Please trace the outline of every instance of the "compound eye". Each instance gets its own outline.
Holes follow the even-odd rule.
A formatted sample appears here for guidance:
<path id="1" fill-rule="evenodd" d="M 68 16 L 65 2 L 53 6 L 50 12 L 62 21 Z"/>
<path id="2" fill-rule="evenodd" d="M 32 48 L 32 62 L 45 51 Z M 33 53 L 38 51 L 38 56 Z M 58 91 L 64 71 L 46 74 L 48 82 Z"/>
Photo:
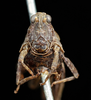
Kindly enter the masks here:
<path id="1" fill-rule="evenodd" d="M 47 15 L 46 18 L 47 18 L 47 22 L 49 22 L 50 23 L 52 19 L 50 15 Z"/>
<path id="2" fill-rule="evenodd" d="M 36 21 L 38 21 L 38 19 L 36 15 L 32 15 L 31 18 L 31 22 L 34 23 Z"/>

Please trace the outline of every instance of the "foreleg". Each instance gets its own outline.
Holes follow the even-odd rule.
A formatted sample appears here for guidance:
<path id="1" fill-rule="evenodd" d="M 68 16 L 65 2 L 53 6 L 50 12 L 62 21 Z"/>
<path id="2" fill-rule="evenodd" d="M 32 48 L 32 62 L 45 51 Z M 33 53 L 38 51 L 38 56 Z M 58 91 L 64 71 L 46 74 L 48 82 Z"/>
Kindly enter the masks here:
<path id="1" fill-rule="evenodd" d="M 44 83 L 40 83 L 40 85 L 44 85 L 48 79 L 48 77 L 49 79 L 51 75 L 56 74 L 57 74 L 56 70 L 58 65 L 59 55 L 60 46 L 59 48 L 56 44 L 53 49 L 54 51 L 54 56 L 53 61 L 51 67 L 51 72 L 50 70 L 49 74 L 45 80 L 45 82 Z"/>
<path id="2" fill-rule="evenodd" d="M 27 48 L 26 50 L 22 50 L 19 56 L 18 62 L 17 66 L 18 65 L 17 71 L 16 74 L 16 84 L 18 85 L 16 89 L 17 90 L 13 92 L 16 93 L 17 93 L 18 89 L 19 90 L 21 83 L 21 81 L 23 84 L 24 81 L 25 82 L 29 79 L 30 79 L 30 77 L 28 78 L 26 80 L 26 78 L 23 80 L 23 82 L 22 82 L 22 80 L 24 78 L 23 71 L 23 70 L 27 70 L 32 76 L 31 77 L 34 78 L 35 77 L 33 73 L 28 67 L 28 65 L 27 67 L 24 63 L 24 57 L 25 57 L 27 53 Z"/>
<path id="3" fill-rule="evenodd" d="M 56 44 L 53 49 L 54 51 L 54 56 L 53 61 L 51 67 L 52 72 L 53 71 L 57 69 L 59 57 L 59 53 L 60 47 L 59 48 Z"/>
<path id="4" fill-rule="evenodd" d="M 30 70 L 28 66 L 25 65 L 24 60 L 25 55 L 26 57 L 27 51 L 28 50 L 25 50 L 21 51 L 21 52 L 19 56 L 18 63 L 21 63 L 24 68 L 33 76 L 34 75 L 32 71 Z"/>
<path id="5" fill-rule="evenodd" d="M 62 45 L 60 41 L 56 40 L 56 42 L 53 42 L 54 44 L 58 46 L 63 53 L 65 52 Z"/>

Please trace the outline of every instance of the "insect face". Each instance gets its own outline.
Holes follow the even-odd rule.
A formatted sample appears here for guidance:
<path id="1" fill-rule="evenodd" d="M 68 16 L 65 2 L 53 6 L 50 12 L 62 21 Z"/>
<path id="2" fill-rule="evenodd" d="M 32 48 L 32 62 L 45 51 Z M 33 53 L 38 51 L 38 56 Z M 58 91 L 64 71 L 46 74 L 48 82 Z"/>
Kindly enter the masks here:
<path id="1" fill-rule="evenodd" d="M 45 40 L 41 35 L 37 40 L 38 41 L 34 41 L 32 44 L 32 46 L 37 52 L 41 53 L 39 52 L 46 52 L 46 51 L 48 48 L 49 43 L 46 41 Z"/>
<path id="2" fill-rule="evenodd" d="M 30 41 L 32 45 L 33 50 L 35 50 L 35 52 L 39 53 L 43 53 L 44 52 L 45 53 L 50 47 L 52 39 L 51 22 L 50 24 L 51 20 L 51 16 L 46 14 L 47 13 L 39 13 L 41 12 L 37 13 L 37 16 L 36 14 L 31 17 L 31 23 L 32 21 L 31 25 L 34 25 L 34 28 L 32 33 L 33 33 L 31 37 L 30 36 Z"/>

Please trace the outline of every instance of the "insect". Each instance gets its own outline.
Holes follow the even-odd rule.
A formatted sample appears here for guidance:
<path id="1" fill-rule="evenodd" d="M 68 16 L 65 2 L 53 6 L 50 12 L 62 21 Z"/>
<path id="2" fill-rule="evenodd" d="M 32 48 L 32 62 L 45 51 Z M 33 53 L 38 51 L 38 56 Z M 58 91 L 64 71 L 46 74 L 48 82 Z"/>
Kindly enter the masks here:
<path id="1" fill-rule="evenodd" d="M 43 12 L 39 12 L 35 14 L 31 17 L 31 24 L 28 29 L 27 32 L 25 39 L 20 49 L 20 54 L 18 60 L 16 76 L 16 81 L 17 87 L 14 93 L 17 93 L 21 85 L 28 81 L 33 79 L 37 79 L 43 71 L 48 71 L 49 73 L 49 74 L 45 80 L 45 82 L 44 83 L 40 83 L 40 85 L 44 85 L 49 78 L 52 77 L 52 86 L 54 87 L 53 90 L 53 94 L 57 94 L 54 96 L 55 100 L 59 100 L 61 98 L 61 94 L 60 93 L 62 92 L 64 84 L 63 86 L 64 81 L 65 82 L 70 81 L 76 78 L 76 80 L 79 76 L 79 74 L 73 63 L 71 62 L 69 58 L 65 57 L 64 52 L 64 50 L 60 41 L 60 37 L 59 36 L 56 32 L 51 24 L 51 20 L 52 20 L 51 16 Z M 64 62 L 70 70 L 72 72 L 73 76 L 66 78 L 65 77 L 65 71 Z M 25 78 L 24 77 L 24 73 L 25 71 L 29 72 L 30 76 Z M 58 99 L 55 98 L 59 97 L 58 98 Z M 54 85 L 56 86 L 53 86 Z"/>

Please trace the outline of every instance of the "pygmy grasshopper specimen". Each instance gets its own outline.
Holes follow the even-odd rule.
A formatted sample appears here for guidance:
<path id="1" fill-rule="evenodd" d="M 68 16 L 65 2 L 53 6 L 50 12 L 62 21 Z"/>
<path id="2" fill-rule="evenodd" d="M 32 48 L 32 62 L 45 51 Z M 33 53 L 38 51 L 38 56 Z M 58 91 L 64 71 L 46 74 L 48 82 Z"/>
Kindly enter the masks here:
<path id="1" fill-rule="evenodd" d="M 21 85 L 28 81 L 33 79 L 37 79 L 43 71 L 48 71 L 49 73 L 49 74 L 46 79 L 44 83 L 39 83 L 42 85 L 44 85 L 49 78 L 51 77 L 52 80 L 53 92 L 55 100 L 60 100 L 64 84 L 63 86 L 64 81 L 65 82 L 70 81 L 74 79 L 79 77 L 78 71 L 77 70 L 74 65 L 69 59 L 70 58 L 65 57 L 64 52 L 62 45 L 60 41 L 60 37 L 59 36 L 55 31 L 52 25 L 51 24 L 51 16 L 45 13 L 39 12 L 37 13 L 31 17 L 31 24 L 28 29 L 25 39 L 20 49 L 20 54 L 18 60 L 16 78 L 16 84 L 18 85 L 14 93 L 17 93 Z M 64 62 L 70 70 L 72 72 L 73 76 L 66 78 L 65 77 L 65 71 Z M 27 71 L 28 71 L 30 75 L 29 77 L 24 78 L 24 72 Z M 56 86 L 53 86 L 54 84 Z"/>

